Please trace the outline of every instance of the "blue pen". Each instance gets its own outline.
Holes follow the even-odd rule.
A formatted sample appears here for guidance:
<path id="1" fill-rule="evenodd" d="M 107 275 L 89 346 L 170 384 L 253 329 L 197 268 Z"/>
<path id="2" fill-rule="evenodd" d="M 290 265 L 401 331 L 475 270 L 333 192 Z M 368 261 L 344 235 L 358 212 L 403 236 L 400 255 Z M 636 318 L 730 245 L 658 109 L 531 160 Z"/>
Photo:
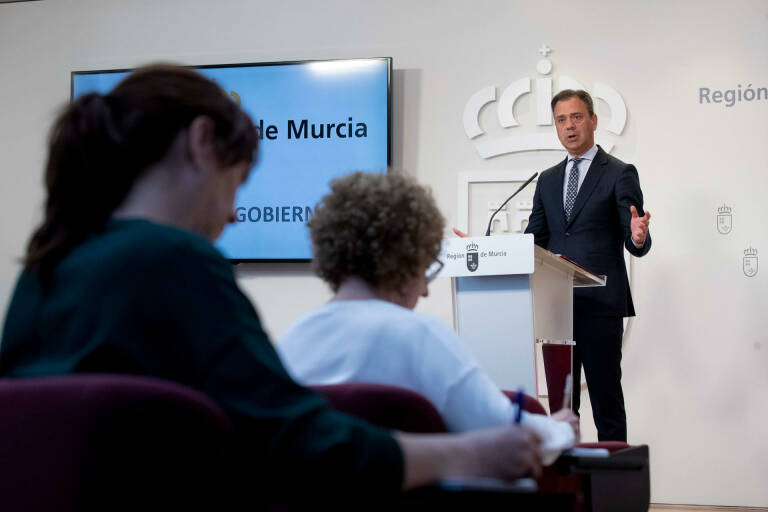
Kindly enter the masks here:
<path id="1" fill-rule="evenodd" d="M 524 393 L 523 388 L 520 388 L 517 393 L 514 403 L 517 405 L 517 409 L 515 419 L 515 424 L 520 424 L 522 419 L 522 415 L 524 398 Z"/>

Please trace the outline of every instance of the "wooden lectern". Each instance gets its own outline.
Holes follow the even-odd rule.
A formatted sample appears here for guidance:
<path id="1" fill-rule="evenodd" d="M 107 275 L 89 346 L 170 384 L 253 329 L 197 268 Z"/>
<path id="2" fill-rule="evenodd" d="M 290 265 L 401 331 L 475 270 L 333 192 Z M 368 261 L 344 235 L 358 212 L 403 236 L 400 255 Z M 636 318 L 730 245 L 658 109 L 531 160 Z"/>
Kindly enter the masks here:
<path id="1" fill-rule="evenodd" d="M 526 393 L 541 395 L 539 391 L 543 386 L 543 379 L 537 379 L 537 371 L 535 345 L 536 340 L 569 341 L 573 339 L 573 286 L 604 286 L 606 280 L 566 258 L 534 245 L 533 235 L 517 234 L 485 237 L 452 238 L 444 240 L 440 258 L 444 265 L 439 275 L 452 278 L 454 323 L 460 337 L 470 344 L 474 354 L 483 368 L 501 389 L 517 390 L 522 387 Z"/>

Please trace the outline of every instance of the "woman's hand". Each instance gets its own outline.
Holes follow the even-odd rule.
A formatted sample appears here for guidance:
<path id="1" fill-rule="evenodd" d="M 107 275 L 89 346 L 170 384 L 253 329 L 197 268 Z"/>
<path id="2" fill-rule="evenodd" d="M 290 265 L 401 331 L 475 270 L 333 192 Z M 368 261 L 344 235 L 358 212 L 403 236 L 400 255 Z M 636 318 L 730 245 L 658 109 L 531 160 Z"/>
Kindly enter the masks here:
<path id="1" fill-rule="evenodd" d="M 579 425 L 580 419 L 570 408 L 564 408 L 556 412 L 551 415 L 551 418 L 557 421 L 565 422 L 570 425 L 574 432 L 577 444 L 580 440 L 580 427 Z"/>

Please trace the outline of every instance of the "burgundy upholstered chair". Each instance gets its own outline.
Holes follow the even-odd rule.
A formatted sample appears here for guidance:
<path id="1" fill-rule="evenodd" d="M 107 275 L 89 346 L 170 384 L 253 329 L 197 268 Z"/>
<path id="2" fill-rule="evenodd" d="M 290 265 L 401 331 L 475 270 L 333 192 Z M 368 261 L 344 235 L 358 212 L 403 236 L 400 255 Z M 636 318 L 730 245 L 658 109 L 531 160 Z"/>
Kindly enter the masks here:
<path id="1" fill-rule="evenodd" d="M 0 379 L 0 508 L 5 512 L 44 510 L 68 511 L 103 510 L 180 509 L 219 501 L 217 477 L 231 437 L 231 426 L 226 416 L 210 399 L 200 393 L 175 383 L 137 376 L 92 374 L 28 379 Z"/>
<path id="2" fill-rule="evenodd" d="M 523 399 L 523 410 L 529 413 L 534 414 L 547 415 L 546 410 L 537 399 L 529 395 L 524 394 Z M 509 401 L 515 402 L 517 396 L 517 392 L 506 390 L 501 391 L 511 400 Z"/>
<path id="3" fill-rule="evenodd" d="M 342 412 L 364 419 L 373 424 L 389 429 L 415 433 L 435 433 L 447 431 L 445 423 L 437 410 L 425 397 L 411 390 L 395 386 L 371 383 L 344 383 L 340 384 L 315 386 L 311 387 L 326 398 L 332 407 Z"/>
<path id="4" fill-rule="evenodd" d="M 373 424 L 390 429 L 418 433 L 434 433 L 447 432 L 447 428 L 437 409 L 421 394 L 408 389 L 390 385 L 371 383 L 354 382 L 310 387 L 325 397 L 333 408 L 345 413 L 364 419 Z M 546 415 L 546 409 L 532 396 L 524 395 L 522 408 L 529 413 Z M 512 401 L 516 399 L 517 392 L 504 390 L 503 393 Z"/>

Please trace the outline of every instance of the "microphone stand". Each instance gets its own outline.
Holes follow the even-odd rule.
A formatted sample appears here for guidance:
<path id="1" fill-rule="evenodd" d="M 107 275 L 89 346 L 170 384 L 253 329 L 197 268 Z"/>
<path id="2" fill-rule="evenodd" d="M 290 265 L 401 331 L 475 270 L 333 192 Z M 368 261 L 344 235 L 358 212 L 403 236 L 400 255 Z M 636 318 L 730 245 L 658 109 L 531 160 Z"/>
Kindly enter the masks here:
<path id="1" fill-rule="evenodd" d="M 499 211 L 504 208 L 509 201 L 513 198 L 529 184 L 538 174 L 538 172 L 536 172 L 524 183 L 509 197 L 506 200 L 492 215 L 489 221 L 485 236 L 490 236 L 491 230 L 492 225 L 494 218 Z"/>

